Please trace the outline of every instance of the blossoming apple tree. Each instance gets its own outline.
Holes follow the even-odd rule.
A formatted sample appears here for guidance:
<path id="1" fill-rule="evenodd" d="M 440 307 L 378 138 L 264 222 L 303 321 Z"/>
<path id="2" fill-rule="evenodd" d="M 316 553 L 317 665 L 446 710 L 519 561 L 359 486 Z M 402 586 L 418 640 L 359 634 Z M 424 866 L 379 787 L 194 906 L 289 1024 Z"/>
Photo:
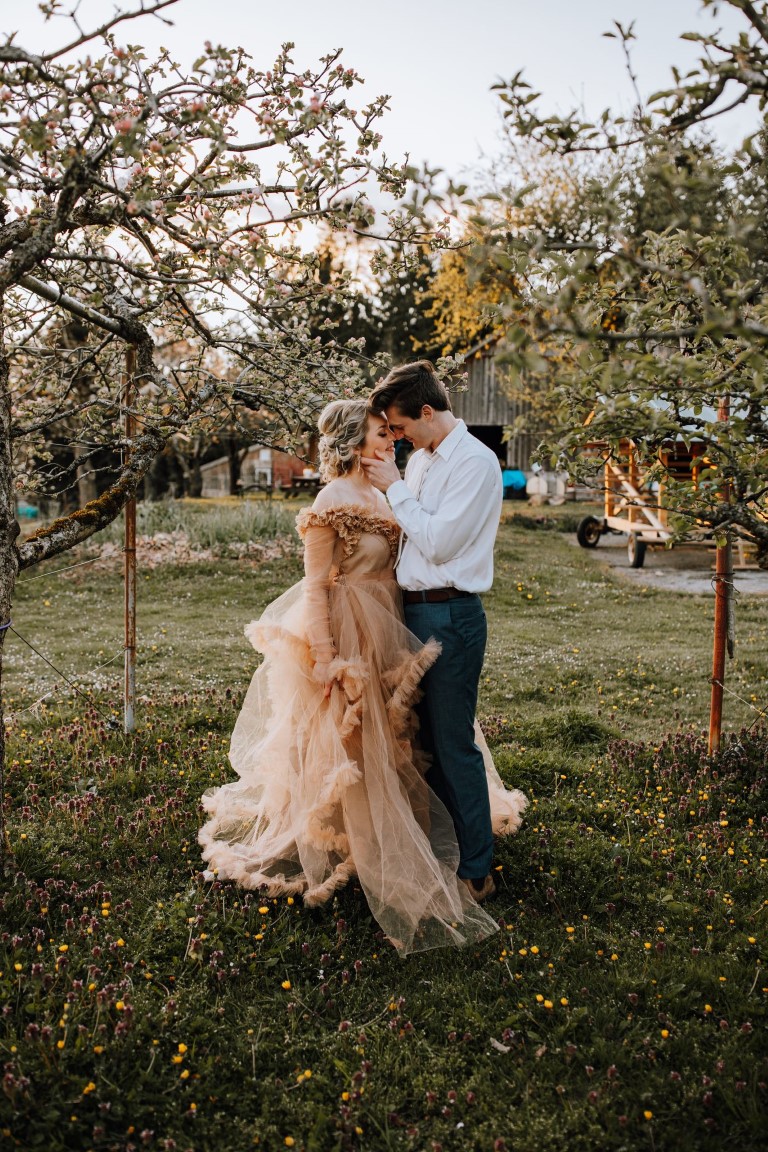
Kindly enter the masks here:
<path id="1" fill-rule="evenodd" d="M 419 207 L 398 210 L 411 172 L 382 158 L 377 124 L 387 97 L 361 102 L 360 77 L 333 52 L 308 71 L 296 68 L 287 43 L 270 69 L 261 70 L 243 47 L 231 49 L 206 40 L 191 68 L 184 70 L 165 49 L 151 61 L 127 35 L 140 36 L 141 23 L 183 14 L 183 0 L 138 0 L 90 31 L 62 14 L 59 0 L 39 5 L 44 20 L 61 19 L 66 32 L 57 48 L 39 52 L 9 36 L 0 46 L 0 625 L 9 620 L 17 571 L 71 548 L 116 518 L 169 438 L 222 421 L 236 424 L 247 412 L 252 436 L 254 413 L 263 444 L 290 445 L 322 402 L 357 386 L 360 348 L 314 335 L 306 319 L 316 296 L 345 290 L 343 280 L 330 288 L 317 277 L 312 228 L 371 232 L 396 245 L 429 241 Z M 19 541 L 14 498 L 30 489 L 60 493 L 88 474 L 107 453 L 112 470 L 97 496 Z"/>

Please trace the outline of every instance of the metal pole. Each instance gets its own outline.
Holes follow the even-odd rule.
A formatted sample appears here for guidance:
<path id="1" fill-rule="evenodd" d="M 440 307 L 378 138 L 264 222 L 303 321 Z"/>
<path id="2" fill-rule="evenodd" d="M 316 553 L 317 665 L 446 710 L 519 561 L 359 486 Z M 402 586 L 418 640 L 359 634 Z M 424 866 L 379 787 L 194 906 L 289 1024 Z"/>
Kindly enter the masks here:
<path id="1" fill-rule="evenodd" d="M 719 749 L 721 738 L 723 694 L 727 640 L 729 607 L 733 576 L 731 535 L 730 527 L 726 532 L 725 543 L 716 549 L 714 635 L 708 749 L 710 756 Z M 718 421 L 727 422 L 729 418 L 729 396 L 724 396 L 720 402 L 718 410 Z M 721 499 L 727 503 L 730 496 L 729 487 L 726 483 L 721 490 Z"/>
<path id="2" fill-rule="evenodd" d="M 716 549 L 714 634 L 710 715 L 708 748 L 710 756 L 719 749 L 721 737 L 723 689 L 725 670 L 726 643 L 729 601 L 733 575 L 731 538 L 729 532 L 725 543 Z"/>
<path id="3" fill-rule="evenodd" d="M 135 676 L 136 640 L 136 501 L 134 496 L 127 501 L 124 510 L 125 519 L 124 564 L 125 631 L 124 696 L 124 732 L 128 734 L 135 730 L 135 709 L 136 687 Z M 130 346 L 126 351 L 125 414 L 124 426 L 127 445 L 126 452 L 130 453 L 135 433 L 135 421 L 130 409 L 133 402 L 133 381 L 135 370 L 135 350 Z"/>

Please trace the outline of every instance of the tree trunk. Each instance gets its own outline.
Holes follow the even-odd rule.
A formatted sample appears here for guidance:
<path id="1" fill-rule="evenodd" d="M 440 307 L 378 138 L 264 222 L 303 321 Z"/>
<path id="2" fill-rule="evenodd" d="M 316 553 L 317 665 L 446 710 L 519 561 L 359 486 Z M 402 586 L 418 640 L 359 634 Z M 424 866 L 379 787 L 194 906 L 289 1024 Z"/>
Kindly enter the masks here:
<path id="1" fill-rule="evenodd" d="M 78 506 L 81 507 L 98 497 L 93 461 L 88 460 L 85 464 L 77 464 L 77 480 Z M 75 444 L 72 449 L 76 460 L 85 453 L 81 445 Z"/>
<path id="2" fill-rule="evenodd" d="M 193 498 L 199 498 L 202 496 L 203 484 L 203 478 L 201 468 L 201 460 L 203 448 L 202 437 L 195 437 L 193 441 L 193 446 L 190 459 L 189 486 L 188 495 Z"/>
<path id="3" fill-rule="evenodd" d="M 89 330 L 87 325 L 76 318 L 72 318 L 63 325 L 61 333 L 61 345 L 70 352 L 68 372 L 71 376 L 74 388 L 79 401 L 86 402 L 94 393 L 95 383 L 92 371 L 82 369 L 83 357 L 87 351 Z M 98 497 L 98 492 L 93 460 L 89 459 L 84 445 L 75 442 L 72 446 L 75 461 L 86 455 L 85 462 L 77 464 L 77 507 L 81 507 Z"/>
<path id="4" fill-rule="evenodd" d="M 238 441 L 237 437 L 233 434 L 227 438 L 227 446 L 229 477 L 229 496 L 236 496 L 240 494 L 240 487 L 239 483 L 241 468 L 241 462 L 244 457 L 239 450 Z"/>
<path id="5" fill-rule="evenodd" d="M 20 529 L 15 516 L 14 483 L 11 452 L 11 403 L 9 389 L 9 364 L 5 352 L 3 325 L 3 302 L 0 296 L 0 858 L 4 858 L 10 849 L 5 822 L 6 809 L 5 790 L 5 743 L 3 661 L 3 649 L 9 623 L 14 590 L 18 569 L 18 555 L 15 544 Z"/>
<path id="6" fill-rule="evenodd" d="M 158 453 L 144 477 L 143 486 L 143 497 L 145 501 L 155 502 L 160 501 L 167 487 L 165 473 L 168 467 L 168 452 L 166 448 L 162 452 Z"/>

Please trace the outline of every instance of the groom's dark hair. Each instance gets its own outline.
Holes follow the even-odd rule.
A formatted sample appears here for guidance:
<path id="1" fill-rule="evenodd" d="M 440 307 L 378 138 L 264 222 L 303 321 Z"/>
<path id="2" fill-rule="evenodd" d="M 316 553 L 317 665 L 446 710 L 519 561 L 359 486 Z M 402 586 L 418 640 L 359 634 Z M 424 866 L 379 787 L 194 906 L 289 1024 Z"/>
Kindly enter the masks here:
<path id="1" fill-rule="evenodd" d="M 402 415 L 412 419 L 419 419 L 425 404 L 437 411 L 450 411 L 451 407 L 449 397 L 445 386 L 439 378 L 433 364 L 427 360 L 420 360 L 393 369 L 373 390 L 370 397 L 370 405 L 375 412 L 383 412 L 393 405 Z"/>

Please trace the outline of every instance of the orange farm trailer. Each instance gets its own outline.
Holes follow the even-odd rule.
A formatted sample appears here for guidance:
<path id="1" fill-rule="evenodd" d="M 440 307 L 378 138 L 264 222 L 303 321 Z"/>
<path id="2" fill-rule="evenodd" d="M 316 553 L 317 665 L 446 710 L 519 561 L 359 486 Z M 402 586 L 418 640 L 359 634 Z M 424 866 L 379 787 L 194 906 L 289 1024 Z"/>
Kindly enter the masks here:
<path id="1" fill-rule="evenodd" d="M 647 467 L 640 462 L 634 442 L 628 439 L 620 441 L 618 453 L 611 453 L 607 444 L 595 441 L 584 449 L 590 456 L 603 458 L 604 515 L 602 519 L 592 515 L 583 518 L 576 529 L 579 545 L 586 548 L 595 548 L 603 534 L 610 533 L 626 533 L 629 564 L 635 569 L 643 566 L 648 547 L 666 547 L 673 536 L 668 526 L 668 514 L 663 506 L 664 482 L 654 484 L 652 488 L 646 485 Z M 693 443 L 689 446 L 680 441 L 664 441 L 658 453 L 667 477 L 696 485 L 701 468 L 707 466 L 703 444 Z M 712 546 L 712 540 L 703 540 L 697 543 Z"/>

